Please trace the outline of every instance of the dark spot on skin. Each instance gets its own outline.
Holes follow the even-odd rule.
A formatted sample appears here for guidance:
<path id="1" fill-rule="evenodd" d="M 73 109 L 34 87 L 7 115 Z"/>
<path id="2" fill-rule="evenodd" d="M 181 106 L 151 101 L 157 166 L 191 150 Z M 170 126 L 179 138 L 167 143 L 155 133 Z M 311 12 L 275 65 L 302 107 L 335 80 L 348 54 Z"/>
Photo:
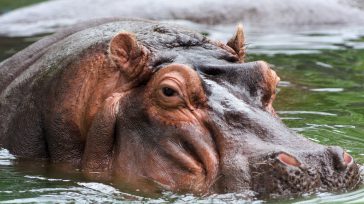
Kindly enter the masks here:
<path id="1" fill-rule="evenodd" d="M 158 69 L 167 65 L 173 63 L 176 57 L 176 54 L 172 53 L 160 53 L 159 55 L 155 56 L 151 63 L 150 64 L 151 67 L 158 70 Z"/>
<path id="2" fill-rule="evenodd" d="M 154 27 L 153 31 L 159 33 L 163 34 L 168 33 L 171 31 L 167 28 L 163 26 L 158 25 Z"/>
<path id="3" fill-rule="evenodd" d="M 207 75 L 214 76 L 220 75 L 226 73 L 226 70 L 221 68 L 221 67 L 202 67 L 198 69 L 203 73 Z"/>
<path id="4" fill-rule="evenodd" d="M 217 58 L 220 59 L 221 59 L 231 63 L 235 63 L 239 61 L 238 57 L 235 55 L 229 54 L 231 53 L 223 52 L 225 53 L 221 56 Z"/>

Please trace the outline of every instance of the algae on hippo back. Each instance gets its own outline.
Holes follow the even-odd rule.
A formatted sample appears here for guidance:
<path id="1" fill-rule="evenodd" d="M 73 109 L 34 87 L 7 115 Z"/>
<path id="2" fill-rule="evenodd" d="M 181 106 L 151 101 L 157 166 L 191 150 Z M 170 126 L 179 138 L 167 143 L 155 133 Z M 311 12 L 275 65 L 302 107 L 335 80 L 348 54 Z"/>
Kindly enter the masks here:
<path id="1" fill-rule="evenodd" d="M 241 27 L 227 45 L 210 39 L 186 28 L 151 21 L 110 19 L 82 25 L 46 38 L 2 63 L 0 67 L 0 127 L 0 145 L 19 157 L 28 158 L 43 158 L 56 165 L 65 165 L 81 169 L 85 176 L 92 180 L 111 182 L 116 186 L 127 186 L 131 189 L 139 189 L 147 194 L 167 190 L 180 193 L 208 194 L 253 191 L 260 197 L 300 195 L 318 190 L 333 191 L 354 189 L 360 181 L 359 168 L 352 157 L 341 148 L 323 146 L 298 135 L 284 125 L 275 114 L 272 104 L 279 78 L 265 61 L 244 62 L 245 49 Z M 24 56 L 30 57 L 27 61 L 23 61 Z M 32 56 L 28 53 L 39 50 Z"/>

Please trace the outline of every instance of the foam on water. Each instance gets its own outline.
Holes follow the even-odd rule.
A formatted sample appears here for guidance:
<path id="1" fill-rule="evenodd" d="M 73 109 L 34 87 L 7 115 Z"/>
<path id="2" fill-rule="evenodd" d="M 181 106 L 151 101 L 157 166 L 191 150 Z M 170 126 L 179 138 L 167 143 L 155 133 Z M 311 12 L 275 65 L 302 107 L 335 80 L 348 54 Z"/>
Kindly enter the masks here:
<path id="1" fill-rule="evenodd" d="M 309 114 L 315 115 L 326 116 L 337 116 L 336 114 L 324 112 L 310 111 L 277 111 L 281 116 L 281 114 L 284 115 L 289 115 L 287 114 L 291 115 L 294 114 L 292 115 Z"/>
<path id="2" fill-rule="evenodd" d="M 342 88 L 316 88 L 314 89 L 310 89 L 311 91 L 318 92 L 341 92 L 345 90 Z"/>
<path id="3" fill-rule="evenodd" d="M 12 164 L 12 160 L 16 159 L 14 158 L 16 157 L 11 154 L 10 154 L 8 150 L 1 148 L 0 149 L 0 166 L 7 166 Z"/>

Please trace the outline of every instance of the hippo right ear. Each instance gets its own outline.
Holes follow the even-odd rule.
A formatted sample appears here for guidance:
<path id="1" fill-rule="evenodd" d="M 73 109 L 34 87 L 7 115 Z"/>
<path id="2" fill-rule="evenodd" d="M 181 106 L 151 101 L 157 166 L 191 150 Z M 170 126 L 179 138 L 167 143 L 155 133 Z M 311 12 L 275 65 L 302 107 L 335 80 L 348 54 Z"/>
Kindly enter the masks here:
<path id="1" fill-rule="evenodd" d="M 116 65 L 120 70 L 124 78 L 126 83 L 132 86 L 137 84 L 145 79 L 150 75 L 151 71 L 148 69 L 147 64 L 150 54 L 149 50 L 145 47 L 143 45 L 139 44 L 134 34 L 125 32 L 121 32 L 111 39 L 109 50 L 111 59 Z"/>
<path id="2" fill-rule="evenodd" d="M 239 60 L 239 62 L 243 63 L 245 58 L 245 51 L 246 53 L 245 46 L 245 38 L 243 28 L 244 27 L 240 24 L 237 25 L 236 31 L 234 35 L 227 43 L 228 46 L 233 49 L 238 56 Z"/>

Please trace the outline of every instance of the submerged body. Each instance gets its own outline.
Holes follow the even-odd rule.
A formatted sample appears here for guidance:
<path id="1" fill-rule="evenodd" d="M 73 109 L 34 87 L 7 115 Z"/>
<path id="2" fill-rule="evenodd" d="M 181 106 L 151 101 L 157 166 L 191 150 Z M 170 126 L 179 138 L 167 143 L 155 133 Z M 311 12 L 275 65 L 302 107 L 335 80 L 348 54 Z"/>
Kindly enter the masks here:
<path id="1" fill-rule="evenodd" d="M 355 188 L 360 181 L 358 166 L 350 156 L 338 147 L 327 147 L 310 141 L 288 129 L 277 117 L 272 106 L 279 77 L 264 61 L 244 63 L 244 40 L 240 29 L 227 45 L 217 41 L 213 41 L 197 33 L 182 28 L 150 21 L 106 19 L 84 24 L 43 39 L 0 64 L 0 145 L 19 157 L 47 159 L 52 162 L 80 168 L 90 179 L 99 179 L 152 192 L 167 190 L 200 194 L 255 191 L 259 197 L 299 194 L 319 190 L 337 191 Z"/>

